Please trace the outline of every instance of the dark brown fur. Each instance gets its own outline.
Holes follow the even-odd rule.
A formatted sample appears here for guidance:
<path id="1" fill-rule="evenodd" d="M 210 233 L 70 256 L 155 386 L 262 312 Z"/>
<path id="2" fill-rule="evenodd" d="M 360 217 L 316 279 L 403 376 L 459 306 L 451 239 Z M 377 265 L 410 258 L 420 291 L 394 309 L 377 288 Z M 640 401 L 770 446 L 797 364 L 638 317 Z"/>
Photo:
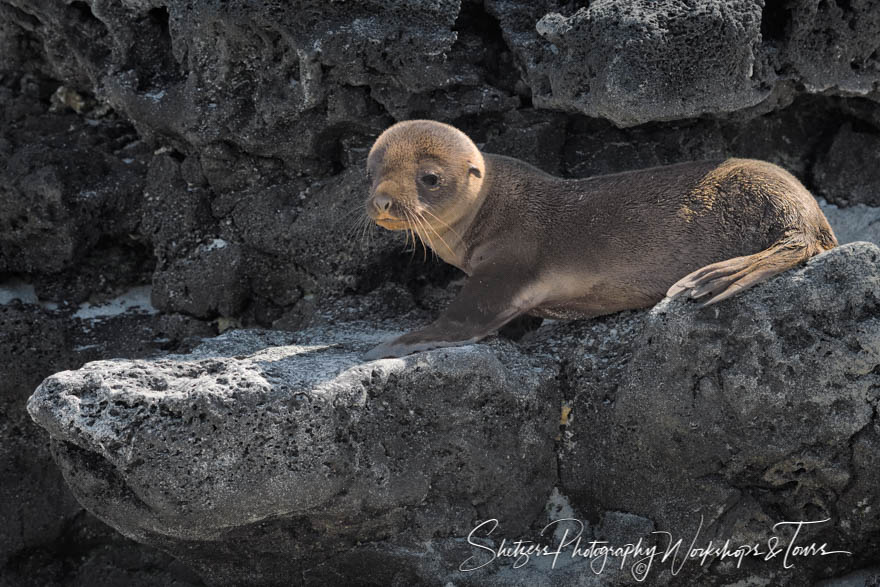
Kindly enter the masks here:
<path id="1" fill-rule="evenodd" d="M 463 207 L 452 192 L 435 205 L 446 225 L 427 226 L 419 236 L 432 238 L 431 230 L 437 231 L 431 245 L 439 255 L 472 276 L 460 295 L 434 324 L 386 343 L 371 351 L 370 357 L 397 356 L 429 348 L 474 342 L 521 314 L 558 318 L 580 318 L 651 306 L 667 295 L 690 293 L 694 298 L 709 295 L 711 304 L 835 246 L 837 240 L 815 200 L 796 178 L 772 163 L 734 158 L 723 162 L 693 162 L 576 180 L 558 179 L 516 159 L 485 153 L 479 190 Z M 431 134 L 436 123 L 418 121 L 403 129 L 405 133 L 383 137 L 397 146 L 396 157 L 416 161 L 429 154 L 440 161 L 450 153 L 420 150 L 418 145 L 406 145 L 409 135 Z M 391 174 L 398 185 L 415 181 L 402 175 L 398 159 L 391 166 L 371 152 L 371 163 L 380 175 Z M 462 178 L 462 164 L 450 158 L 450 174 Z M 410 192 L 410 205 L 419 206 Z"/>

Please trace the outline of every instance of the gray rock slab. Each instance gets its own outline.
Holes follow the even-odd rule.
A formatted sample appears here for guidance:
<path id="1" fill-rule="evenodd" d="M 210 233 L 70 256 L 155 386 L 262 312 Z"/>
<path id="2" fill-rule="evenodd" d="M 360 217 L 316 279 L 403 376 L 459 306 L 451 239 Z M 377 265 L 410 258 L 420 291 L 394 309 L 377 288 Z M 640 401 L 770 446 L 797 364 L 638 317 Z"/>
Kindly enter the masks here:
<path id="1" fill-rule="evenodd" d="M 274 584 L 298 575 L 328 558 L 350 550 L 357 561 L 365 557 L 392 574 L 413 564 L 408 552 L 435 538 L 466 536 L 475 520 L 495 516 L 520 533 L 541 513 L 557 477 L 553 450 L 561 406 L 553 386 L 555 370 L 547 358 L 522 356 L 510 342 L 442 350 L 402 359 L 363 363 L 359 355 L 387 332 L 350 325 L 343 329 L 289 333 L 238 331 L 210 340 L 192 354 L 151 361 L 101 361 L 48 378 L 28 403 L 32 416 L 52 436 L 54 454 L 76 496 L 89 510 L 130 537 L 174 553 L 215 584 Z M 361 551 L 356 544 L 374 544 Z"/>
<path id="2" fill-rule="evenodd" d="M 642 538 L 664 546 L 655 530 L 695 539 L 767 544 L 777 522 L 829 520 L 805 529 L 800 539 L 823 542 L 852 555 L 802 559 L 791 570 L 763 562 L 692 564 L 679 574 L 659 562 L 650 573 L 659 584 L 719 585 L 738 580 L 791 583 L 850 570 L 869 561 L 880 537 L 877 489 L 880 485 L 880 434 L 875 407 L 880 380 L 880 249 L 869 243 L 849 243 L 718 305 L 703 309 L 686 300 L 665 300 L 649 311 L 627 312 L 594 320 L 548 324 L 516 344 L 495 337 L 485 343 L 364 364 L 361 353 L 403 325 L 399 321 L 331 323 L 298 332 L 234 331 L 206 341 L 192 353 L 147 361 L 100 361 L 47 378 L 28 402 L 28 411 L 51 436 L 53 453 L 78 500 L 125 535 L 175 554 L 213 584 L 333 584 L 353 580 L 362 584 L 555 584 L 633 584 L 632 561 L 614 557 L 607 573 L 588 572 L 581 558 L 554 567 L 546 557 L 518 569 L 511 560 L 491 560 L 475 574 L 459 573 L 459 565 L 486 551 L 464 540 L 479 522 L 497 518 L 499 529 L 481 544 L 498 549 L 502 539 L 539 538 L 544 525 L 565 516 L 582 520 L 583 538 L 623 544 Z"/>
<path id="3" fill-rule="evenodd" d="M 823 543 L 854 554 L 799 559 L 791 570 L 762 560 L 745 560 L 740 570 L 724 564 L 693 565 L 691 580 L 708 585 L 748 573 L 772 583 L 798 584 L 824 566 L 845 570 L 855 559 L 870 560 L 880 533 L 880 518 L 876 512 L 879 428 L 876 408 L 880 381 L 880 249 L 870 243 L 852 243 L 815 257 L 804 266 L 781 275 L 725 303 L 703 308 L 687 300 L 664 300 L 646 313 L 616 316 L 605 324 L 606 336 L 588 335 L 568 325 L 564 331 L 573 344 L 562 353 L 564 392 L 571 411 L 560 456 L 561 487 L 575 508 L 593 517 L 610 510 L 642 514 L 678 538 L 700 536 L 698 543 L 766 544 L 773 535 L 792 540 L 791 526 L 773 529 L 778 522 L 826 521 L 803 529 L 798 541 Z"/>
<path id="4" fill-rule="evenodd" d="M 489 0 L 486 8 L 498 19 L 508 45 L 515 54 L 536 106 L 583 113 L 589 116 L 605 118 L 622 127 L 649 122 L 739 112 L 756 115 L 788 105 L 797 93 L 820 93 L 878 99 L 877 42 L 880 26 L 876 2 L 819 3 L 809 0 L 786 2 L 743 0 L 615 2 L 611 0 L 566 4 L 548 1 L 520 2 Z"/>

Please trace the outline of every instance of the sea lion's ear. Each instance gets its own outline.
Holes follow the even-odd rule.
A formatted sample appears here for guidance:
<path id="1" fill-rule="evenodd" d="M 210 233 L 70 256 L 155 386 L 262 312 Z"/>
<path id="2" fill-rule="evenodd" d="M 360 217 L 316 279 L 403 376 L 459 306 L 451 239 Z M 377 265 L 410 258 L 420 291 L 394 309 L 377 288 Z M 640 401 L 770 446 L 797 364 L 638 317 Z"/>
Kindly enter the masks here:
<path id="1" fill-rule="evenodd" d="M 471 164 L 469 168 L 469 173 L 474 175 L 475 177 L 480 178 L 482 177 L 482 173 L 478 167 L 472 164 Z"/>

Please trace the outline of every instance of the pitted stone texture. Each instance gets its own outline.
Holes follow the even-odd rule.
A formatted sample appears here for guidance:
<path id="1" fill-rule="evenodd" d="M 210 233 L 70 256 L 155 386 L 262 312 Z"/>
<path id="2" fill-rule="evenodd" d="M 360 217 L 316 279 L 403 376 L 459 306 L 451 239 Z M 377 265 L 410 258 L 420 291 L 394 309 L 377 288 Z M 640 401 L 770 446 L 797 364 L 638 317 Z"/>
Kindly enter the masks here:
<path id="1" fill-rule="evenodd" d="M 542 526 L 558 457 L 561 470 L 559 489 L 571 499 L 571 515 L 604 521 L 585 532 L 585 539 L 607 539 L 616 519 L 638 519 L 613 535 L 615 540 L 636 539 L 655 529 L 692 537 L 702 521 L 699 539 L 766 544 L 776 522 L 831 518 L 829 523 L 803 531 L 801 537 L 853 552 L 853 557 L 803 560 L 793 569 L 747 561 L 740 570 L 728 565 L 692 565 L 674 580 L 680 585 L 713 585 L 748 578 L 780 583 L 805 582 L 827 572 L 843 572 L 870 560 L 878 545 L 876 453 L 880 436 L 876 414 L 880 356 L 880 249 L 857 242 L 837 248 L 717 306 L 702 310 L 687 301 L 666 301 L 651 310 L 548 326 L 525 339 L 526 356 L 504 341 L 429 352 L 402 359 L 360 363 L 359 354 L 390 331 L 412 326 L 400 323 L 328 325 L 294 333 L 236 331 L 206 342 L 194 354 L 151 361 L 98 362 L 48 378 L 29 402 L 30 414 L 52 435 L 55 456 L 80 501 L 126 535 L 167 550 L 196 567 L 212 583 L 272 584 L 298 577 L 303 584 L 328 585 L 356 577 L 368 584 L 427 584 L 456 577 L 465 584 L 533 584 L 554 571 L 537 564 L 521 576 L 501 562 L 465 579 L 454 570 L 475 551 L 462 540 L 478 521 L 498 517 L 504 532 L 487 543 L 497 548 L 501 537 L 534 538 Z M 561 399 L 573 410 L 563 412 L 561 446 L 554 455 Z M 553 577 L 571 579 L 584 571 L 571 563 Z M 626 583 L 626 572 L 588 580 Z M 654 577 L 669 581 L 669 569 L 658 568 Z"/>
<path id="2" fill-rule="evenodd" d="M 207 189 L 188 187 L 182 177 L 186 162 L 179 164 L 166 155 L 153 159 L 141 231 L 152 241 L 158 262 L 153 277 L 154 304 L 161 310 L 185 313 L 202 318 L 240 317 L 245 324 L 271 325 L 287 313 L 294 324 L 308 320 L 316 305 L 332 296 L 367 292 L 388 281 L 402 282 L 424 269 L 420 250 L 417 264 L 403 246 L 404 235 L 381 229 L 367 219 L 363 203 L 368 187 L 362 170 L 350 168 L 327 180 L 284 180 L 268 185 L 252 186 L 217 194 Z"/>
<path id="3" fill-rule="evenodd" d="M 55 455 L 76 496 L 87 508 L 131 538 L 166 549 L 194 566 L 215 584 L 264 584 L 290 579 L 330 556 L 359 556 L 356 543 L 371 543 L 398 553 L 436 538 L 467 536 L 475 520 L 498 516 L 514 532 L 523 532 L 540 513 L 555 481 L 554 437 L 557 433 L 559 400 L 552 386 L 556 372 L 546 360 L 521 356 L 510 343 L 499 342 L 421 354 L 405 359 L 362 363 L 358 355 L 388 332 L 351 329 L 307 332 L 298 335 L 239 331 L 209 341 L 192 354 L 153 361 L 98 362 L 48 378 L 29 402 L 30 413 L 52 436 Z M 395 570 L 402 566 L 394 557 L 377 555 Z"/>
<path id="4" fill-rule="evenodd" d="M 860 0 L 824 2 L 820 0 L 804 0 L 789 2 L 768 0 L 765 14 L 773 12 L 779 20 L 775 25 L 775 33 L 781 41 L 780 65 L 789 64 L 797 73 L 797 78 L 809 92 L 832 92 L 840 95 L 865 96 L 876 100 L 880 99 L 880 4 L 877 0 Z"/>
<path id="5" fill-rule="evenodd" d="M 877 0 L 822 2 L 815 0 L 660 0 L 572 2 L 537 0 L 378 2 L 371 0 L 297 3 L 199 2 L 180 3 L 92 0 L 85 2 L 35 4 L 19 0 L 3 0 L 3 14 L 8 22 L 1 31 L 10 68 L 37 54 L 28 66 L 82 91 L 92 92 L 129 118 L 152 145 L 169 143 L 191 155 L 221 148 L 279 162 L 287 169 L 325 172 L 350 161 L 349 147 L 362 148 L 393 119 L 428 117 L 449 121 L 470 117 L 492 117 L 518 108 L 525 103 L 606 118 L 620 126 L 741 111 L 753 116 L 787 106 L 795 95 L 813 92 L 878 99 L 880 19 Z"/>
<path id="6" fill-rule="evenodd" d="M 548 92 L 536 91 L 533 96 L 536 106 L 567 109 L 573 107 L 586 114 L 610 119 L 620 124 L 630 125 L 653 120 L 693 117 L 705 112 L 724 113 L 755 105 L 769 96 L 769 86 L 755 73 L 764 67 L 759 61 L 761 5 L 751 0 L 697 1 L 687 2 L 594 2 L 569 17 L 550 12 L 535 24 L 538 34 L 551 43 L 549 60 L 541 64 L 540 69 L 549 84 Z"/>
<path id="7" fill-rule="evenodd" d="M 500 31 L 486 34 L 472 5 L 463 8 L 458 0 L 403 2 L 290 3 L 210 2 L 177 3 L 97 0 L 67 4 L 40 4 L 9 0 L 3 3 L 11 23 L 4 37 L 17 49 L 20 37 L 33 38 L 44 60 L 43 69 L 75 88 L 95 93 L 133 121 L 140 134 L 152 144 L 170 143 L 191 155 L 221 148 L 281 162 L 292 170 L 330 170 L 349 146 L 369 147 L 369 139 L 390 123 L 389 113 L 398 118 L 446 110 L 449 117 L 507 111 L 520 105 L 513 92 L 512 59 L 500 42 Z M 23 57 L 14 53 L 11 63 Z"/>
<path id="8" fill-rule="evenodd" d="M 750 116 L 785 107 L 799 93 L 828 93 L 879 99 L 880 65 L 877 58 L 880 18 L 876 0 L 840 3 L 803 0 L 792 2 L 769 0 L 654 1 L 620 2 L 601 0 L 587 3 L 525 2 L 490 0 L 486 7 L 500 22 L 506 40 L 517 57 L 535 106 L 578 112 L 607 119 L 622 127 L 653 121 L 742 112 Z"/>
<path id="9" fill-rule="evenodd" d="M 157 354 L 171 348 L 191 348 L 193 340 L 210 334 L 205 325 L 181 316 L 163 316 L 132 312 L 87 319 L 71 318 L 71 309 L 49 311 L 36 304 L 3 300 L 0 304 L 0 479 L 0 520 L 0 583 L 3 587 L 79 585 L 102 585 L 100 577 L 115 574 L 100 567 L 118 564 L 116 575 L 127 574 L 132 585 L 147 584 L 139 579 L 150 565 L 169 562 L 166 556 L 148 555 L 139 563 L 140 546 L 105 530 L 85 531 L 86 527 L 102 526 L 77 503 L 52 459 L 45 436 L 28 415 L 25 406 L 35 386 L 48 375 L 63 369 L 77 368 L 86 362 L 109 356 L 144 356 Z"/>
<path id="10" fill-rule="evenodd" d="M 768 580 L 801 583 L 825 566 L 842 571 L 873 556 L 880 533 L 880 520 L 868 505 L 878 501 L 874 449 L 878 434 L 877 405 L 880 382 L 880 249 L 870 243 L 843 245 L 726 302 L 702 309 L 687 301 L 665 300 L 645 314 L 608 318 L 611 337 L 585 336 L 563 355 L 572 413 L 561 455 L 561 485 L 576 507 L 595 514 L 605 510 L 634 512 L 652 519 L 658 528 L 691 538 L 702 520 L 701 541 L 730 539 L 737 544 L 767 543 L 777 522 L 829 519 L 828 523 L 803 529 L 798 543 L 823 542 L 855 555 L 800 560 L 791 571 L 762 561 L 748 561 L 740 572 L 729 568 L 692 569 L 691 581 L 706 585 L 751 574 Z M 775 534 L 790 538 L 790 529 Z"/>
<path id="11" fill-rule="evenodd" d="M 220 239 L 214 239 L 198 246 L 186 258 L 178 258 L 169 266 L 155 272 L 153 283 L 153 303 L 166 311 L 186 313 L 200 318 L 227 317 L 239 315 L 247 300 L 247 275 L 245 263 L 240 247 Z"/>
<path id="12" fill-rule="evenodd" d="M 252 190 L 224 202 L 238 239 L 245 244 L 255 257 L 273 261 L 276 266 L 270 272 L 262 271 L 253 275 L 259 293 L 280 304 L 290 304 L 292 295 L 320 295 L 348 293 L 369 289 L 388 279 L 393 279 L 399 264 L 392 261 L 391 256 L 400 254 L 402 234 L 380 229 L 367 217 L 364 203 L 369 191 L 368 179 L 360 168 L 350 168 L 331 178 L 314 182 L 300 190 L 294 191 L 297 186 L 280 185 L 261 190 Z M 215 202 L 215 211 L 220 212 L 222 206 Z M 373 286 L 364 288 L 364 282 Z"/>
<path id="13" fill-rule="evenodd" d="M 4 125 L 0 132 L 0 145 L 8 140 L 8 153 L 0 152 L 0 273 L 52 274 L 62 271 L 94 249 L 100 239 L 125 239 L 136 230 L 140 194 L 143 188 L 142 152 L 126 147 L 137 140 L 130 126 L 116 119 L 94 120 L 92 125 L 83 124 L 74 114 L 52 115 L 43 112 L 14 124 Z"/>
<path id="14" fill-rule="evenodd" d="M 515 3 L 498 0 L 487 3 L 490 11 L 499 19 L 507 39 L 520 60 L 535 106 L 581 112 L 590 116 L 606 118 L 623 127 L 651 121 L 694 117 L 706 112 L 723 113 L 741 110 L 758 104 L 770 97 L 776 77 L 761 50 L 761 3 L 753 0 L 714 0 L 707 2 L 640 1 L 623 3 L 601 0 L 567 14 L 554 11 L 555 2 Z"/>

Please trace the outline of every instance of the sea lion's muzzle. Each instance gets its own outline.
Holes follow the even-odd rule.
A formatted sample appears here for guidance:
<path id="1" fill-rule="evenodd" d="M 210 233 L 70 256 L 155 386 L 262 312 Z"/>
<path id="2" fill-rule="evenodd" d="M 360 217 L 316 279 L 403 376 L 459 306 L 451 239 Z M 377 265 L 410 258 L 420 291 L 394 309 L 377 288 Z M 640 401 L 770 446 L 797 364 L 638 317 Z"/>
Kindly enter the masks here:
<path id="1" fill-rule="evenodd" d="M 369 204 L 375 211 L 378 215 L 388 214 L 392 206 L 393 201 L 390 196 L 382 192 L 377 192 L 369 199 Z"/>
<path id="2" fill-rule="evenodd" d="M 377 191 L 367 200 L 367 213 L 372 220 L 382 227 L 393 230 L 401 229 L 407 227 L 406 223 L 395 215 L 392 211 L 394 201 L 388 194 L 383 191 Z"/>

